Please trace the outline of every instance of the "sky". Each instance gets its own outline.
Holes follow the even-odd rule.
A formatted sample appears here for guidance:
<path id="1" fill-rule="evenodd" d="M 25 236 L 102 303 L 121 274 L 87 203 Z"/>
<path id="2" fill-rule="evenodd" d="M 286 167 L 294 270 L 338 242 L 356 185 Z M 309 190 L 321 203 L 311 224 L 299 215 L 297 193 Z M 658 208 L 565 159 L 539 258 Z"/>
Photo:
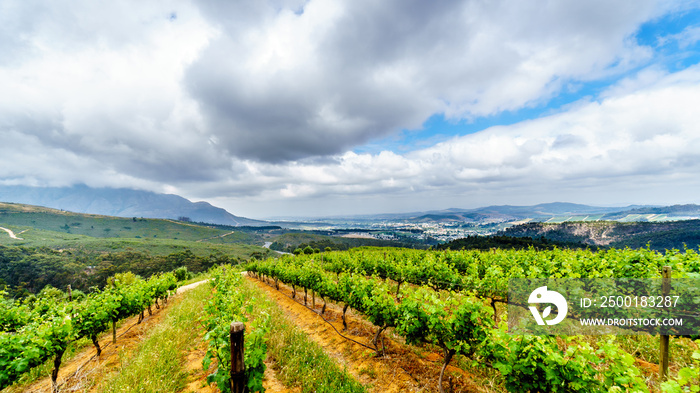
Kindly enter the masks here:
<path id="1" fill-rule="evenodd" d="M 558 201 L 604 206 L 700 203 L 700 1 L 606 0 L 575 1 L 471 0 L 314 0 L 188 1 L 0 0 L 0 184 L 56 187 L 83 184 L 93 187 L 129 188 L 181 195 L 194 201 L 205 200 L 236 215 L 254 218 L 388 213 L 476 207 L 498 204 L 525 205 Z"/>

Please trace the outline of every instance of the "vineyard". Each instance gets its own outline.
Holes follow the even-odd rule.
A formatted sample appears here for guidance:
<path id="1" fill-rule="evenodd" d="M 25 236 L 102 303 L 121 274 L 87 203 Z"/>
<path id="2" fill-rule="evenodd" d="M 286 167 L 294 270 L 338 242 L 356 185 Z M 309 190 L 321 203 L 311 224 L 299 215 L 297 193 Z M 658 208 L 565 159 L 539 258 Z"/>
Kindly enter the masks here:
<path id="1" fill-rule="evenodd" d="M 250 273 L 276 287 L 282 282 L 292 287 L 292 297 L 302 297 L 306 305 L 310 293 L 325 303 L 331 301 L 343 305 L 343 325 L 348 307 L 356 310 L 376 327 L 371 343 L 378 356 L 386 355 L 381 337 L 389 328 L 397 338 L 408 344 L 435 346 L 443 353 L 443 363 L 438 382 L 438 389 L 443 392 L 445 370 L 456 355 L 469 359 L 475 365 L 499 370 L 505 390 L 513 392 L 598 391 L 648 391 L 661 388 L 665 391 L 681 391 L 682 385 L 697 392 L 697 372 L 690 360 L 686 367 L 677 367 L 677 378 L 660 383 L 651 376 L 645 376 L 635 364 L 637 352 L 629 349 L 648 345 L 650 337 L 619 338 L 612 336 L 585 337 L 521 336 L 508 335 L 505 321 L 508 317 L 502 305 L 506 301 L 508 280 L 513 277 L 622 277 L 645 278 L 660 277 L 663 266 L 672 266 L 676 277 L 692 277 L 700 271 L 698 254 L 693 251 L 660 253 L 649 250 L 572 251 L 566 250 L 536 251 L 426 251 L 371 249 L 364 248 L 342 253 L 291 257 L 252 263 L 246 267 Z M 682 352 L 674 355 L 679 358 L 697 358 L 697 345 L 688 339 L 678 338 L 676 344 Z"/>
<path id="2" fill-rule="evenodd" d="M 512 278 L 614 277 L 659 278 L 664 266 L 671 266 L 674 279 L 700 276 L 700 255 L 691 250 L 660 253 L 650 250 L 543 250 L 436 251 L 378 248 L 359 248 L 351 250 L 256 260 L 237 266 L 223 265 L 209 270 L 210 281 L 198 304 L 197 329 L 205 345 L 202 358 L 196 361 L 207 380 L 185 390 L 182 383 L 168 391 L 194 391 L 214 387 L 224 392 L 230 391 L 232 370 L 230 330 L 232 321 L 244 323 L 244 371 L 234 375 L 249 391 L 356 392 L 368 391 L 511 392 L 679 392 L 700 390 L 699 347 L 690 337 L 672 337 L 670 377 L 664 381 L 658 377 L 659 336 L 555 336 L 509 335 L 507 327 L 508 280 Z M 93 342 L 92 353 L 100 357 L 99 335 L 110 331 L 116 341 L 116 322 L 133 315 L 139 322 L 155 307 L 162 307 L 179 283 L 173 272 L 142 279 L 126 273 L 111 277 L 105 287 L 74 298 L 40 297 L 31 302 L 5 300 L 0 312 L 0 388 L 6 388 L 34 367 L 50 363 L 53 391 L 63 391 L 58 377 L 67 345 L 80 339 Z"/>
<path id="3" fill-rule="evenodd" d="M 146 310 L 152 314 L 152 305 L 158 307 L 167 301 L 168 296 L 177 286 L 177 280 L 173 272 L 168 274 L 152 276 L 149 280 L 135 280 L 133 275 L 121 275 L 124 282 L 115 277 L 103 291 L 96 290 L 80 299 L 61 301 L 51 297 L 42 298 L 30 305 L 25 303 L 5 305 L 0 309 L 0 328 L 3 332 L 0 336 L 0 389 L 8 386 L 22 374 L 52 358 L 54 366 L 51 375 L 54 391 L 58 390 L 56 383 L 63 355 L 70 343 L 84 337 L 90 339 L 95 347 L 97 357 L 102 351 L 97 339 L 97 335 L 108 329 L 111 323 L 114 343 L 116 339 L 116 325 L 118 321 L 132 315 L 139 314 L 142 321 Z"/>

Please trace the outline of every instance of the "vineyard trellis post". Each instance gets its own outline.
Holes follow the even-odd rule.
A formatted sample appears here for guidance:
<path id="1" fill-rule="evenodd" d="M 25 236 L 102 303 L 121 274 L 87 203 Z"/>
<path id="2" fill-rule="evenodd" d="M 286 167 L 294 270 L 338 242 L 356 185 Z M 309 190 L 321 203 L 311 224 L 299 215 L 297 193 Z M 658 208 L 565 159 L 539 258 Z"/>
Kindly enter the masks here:
<path id="1" fill-rule="evenodd" d="M 666 380 L 668 376 L 669 358 L 669 351 L 670 335 L 660 335 L 660 343 L 659 366 L 659 379 L 662 381 Z M 670 292 L 671 266 L 664 266 L 662 273 L 662 294 L 664 298 L 669 295 Z"/>
<path id="2" fill-rule="evenodd" d="M 243 393 L 247 385 L 244 360 L 244 337 L 245 325 L 241 322 L 232 322 L 230 329 L 230 346 L 231 366 L 230 381 L 231 393 Z"/>

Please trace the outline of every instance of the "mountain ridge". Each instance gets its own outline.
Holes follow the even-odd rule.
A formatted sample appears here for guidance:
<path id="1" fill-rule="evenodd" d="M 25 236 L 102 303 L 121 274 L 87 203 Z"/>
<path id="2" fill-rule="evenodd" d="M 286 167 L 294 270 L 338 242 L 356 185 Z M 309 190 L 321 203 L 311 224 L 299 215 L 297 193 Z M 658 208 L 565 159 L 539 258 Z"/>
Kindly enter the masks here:
<path id="1" fill-rule="evenodd" d="M 121 217 L 131 217 L 177 219 L 185 217 L 192 221 L 215 224 L 234 226 L 257 226 L 268 225 L 266 221 L 255 220 L 233 215 L 224 209 L 212 205 L 207 202 L 193 202 L 180 196 L 172 194 L 158 194 L 153 192 L 121 188 L 93 188 L 83 185 L 78 185 L 70 187 L 39 187 L 17 186 L 0 186 L 0 201 L 40 206 L 70 211 L 78 213 L 94 214 Z"/>

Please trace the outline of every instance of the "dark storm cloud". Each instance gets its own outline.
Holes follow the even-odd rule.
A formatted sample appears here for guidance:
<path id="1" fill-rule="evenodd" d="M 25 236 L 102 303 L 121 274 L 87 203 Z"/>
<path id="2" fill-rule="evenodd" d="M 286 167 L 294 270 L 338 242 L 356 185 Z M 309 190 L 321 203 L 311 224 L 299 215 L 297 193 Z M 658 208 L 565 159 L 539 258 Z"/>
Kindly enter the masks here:
<path id="1" fill-rule="evenodd" d="M 370 140 L 406 129 L 417 129 L 430 116 L 439 112 L 455 118 L 470 118 L 519 108 L 555 93 L 567 79 L 602 72 L 613 63 L 622 68 L 646 56 L 644 49 L 623 41 L 654 8 L 650 2 L 625 1 L 612 4 L 603 1 L 572 4 L 555 2 L 538 5 L 513 1 L 480 2 L 472 1 L 394 1 L 308 2 L 206 2 L 201 6 L 206 16 L 223 31 L 186 72 L 185 87 L 199 103 L 209 126 L 232 155 L 248 159 L 276 162 L 340 153 Z"/>

